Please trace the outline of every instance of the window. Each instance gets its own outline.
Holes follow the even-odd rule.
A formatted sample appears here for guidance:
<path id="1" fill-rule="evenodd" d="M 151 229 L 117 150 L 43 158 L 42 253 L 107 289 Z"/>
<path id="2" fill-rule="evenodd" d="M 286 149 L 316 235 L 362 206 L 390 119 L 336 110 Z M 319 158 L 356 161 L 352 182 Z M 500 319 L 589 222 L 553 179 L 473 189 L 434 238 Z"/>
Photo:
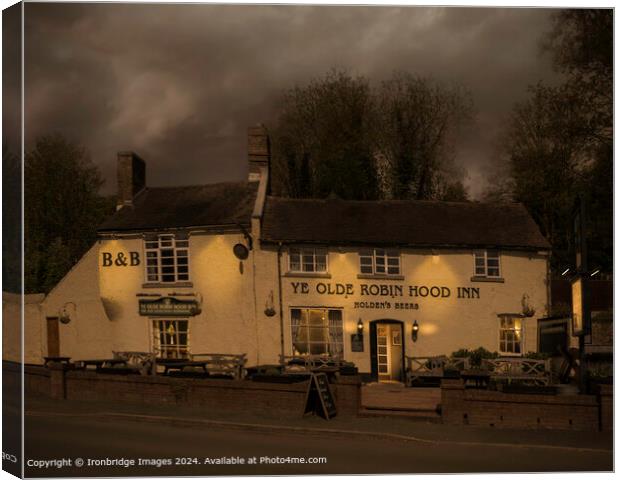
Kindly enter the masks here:
<path id="1" fill-rule="evenodd" d="M 475 269 L 475 276 L 479 276 L 496 278 L 500 277 L 499 251 L 484 250 L 474 251 Z"/>
<path id="2" fill-rule="evenodd" d="M 186 319 L 173 320 L 165 319 L 157 319 L 153 321 L 154 347 L 158 358 L 177 359 L 188 358 L 188 331 L 189 321 Z"/>
<path id="3" fill-rule="evenodd" d="M 291 321 L 293 352 L 296 355 L 319 355 L 323 354 L 328 355 L 342 357 L 343 351 L 343 330 L 342 311 L 337 309 L 300 309 L 296 308 L 291 310 Z"/>
<path id="4" fill-rule="evenodd" d="M 500 353 L 509 354 L 521 355 L 522 351 L 522 341 L 523 337 L 522 322 L 522 318 L 515 316 L 500 316 L 500 349 L 499 347 Z"/>
<path id="5" fill-rule="evenodd" d="M 369 249 L 360 252 L 360 271 L 362 274 L 381 275 L 400 275 L 401 271 L 400 266 L 400 257 L 399 252 L 395 250 L 379 249 Z"/>
<path id="6" fill-rule="evenodd" d="M 146 276 L 147 282 L 156 282 L 169 283 L 189 280 L 189 241 L 187 235 L 179 234 L 160 234 L 145 237 L 146 271 Z"/>
<path id="7" fill-rule="evenodd" d="M 327 251 L 323 248 L 289 248 L 289 271 L 299 273 L 327 273 Z"/>

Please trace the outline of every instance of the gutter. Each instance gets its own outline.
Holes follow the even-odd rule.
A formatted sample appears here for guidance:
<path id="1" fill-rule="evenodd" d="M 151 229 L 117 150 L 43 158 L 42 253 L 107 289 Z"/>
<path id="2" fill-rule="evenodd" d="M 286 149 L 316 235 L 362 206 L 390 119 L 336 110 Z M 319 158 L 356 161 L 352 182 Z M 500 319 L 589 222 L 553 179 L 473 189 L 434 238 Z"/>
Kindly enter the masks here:
<path id="1" fill-rule="evenodd" d="M 283 313 L 282 290 L 282 279 L 281 264 L 282 248 L 283 246 L 281 241 L 278 246 L 277 257 L 278 286 L 279 313 L 280 317 L 280 345 L 281 355 L 284 356 L 284 322 Z"/>

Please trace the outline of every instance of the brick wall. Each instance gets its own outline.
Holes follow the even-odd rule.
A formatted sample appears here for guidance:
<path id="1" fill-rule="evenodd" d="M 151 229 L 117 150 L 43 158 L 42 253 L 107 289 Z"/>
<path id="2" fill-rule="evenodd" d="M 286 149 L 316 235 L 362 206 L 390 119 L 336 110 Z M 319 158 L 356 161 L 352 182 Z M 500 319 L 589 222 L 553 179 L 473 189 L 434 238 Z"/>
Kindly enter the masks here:
<path id="1" fill-rule="evenodd" d="M 599 395 L 600 407 L 600 424 L 602 430 L 613 430 L 613 385 L 600 385 Z"/>
<path id="2" fill-rule="evenodd" d="M 240 411 L 259 415 L 264 414 L 286 418 L 300 417 L 303 413 L 308 386 L 307 382 L 284 384 L 254 382 L 243 380 L 174 378 L 161 376 L 116 375 L 96 373 L 92 371 L 66 370 L 60 366 L 57 368 L 27 367 L 25 377 L 27 395 L 45 395 L 53 398 L 86 401 L 110 401 L 137 404 L 182 404 L 187 406 L 202 407 L 218 411 Z M 361 401 L 361 383 L 358 377 L 343 377 L 340 381 L 332 385 L 333 392 L 337 402 L 338 414 L 344 416 L 357 416 Z M 20 369 L 16 368 L 10 375 L 18 375 Z"/>
<path id="3" fill-rule="evenodd" d="M 600 403 L 595 395 L 556 395 L 510 394 L 483 390 L 465 389 L 462 380 L 443 380 L 441 387 L 442 403 L 442 422 L 450 424 L 460 424 L 512 428 L 540 428 L 578 430 L 599 430 Z"/>

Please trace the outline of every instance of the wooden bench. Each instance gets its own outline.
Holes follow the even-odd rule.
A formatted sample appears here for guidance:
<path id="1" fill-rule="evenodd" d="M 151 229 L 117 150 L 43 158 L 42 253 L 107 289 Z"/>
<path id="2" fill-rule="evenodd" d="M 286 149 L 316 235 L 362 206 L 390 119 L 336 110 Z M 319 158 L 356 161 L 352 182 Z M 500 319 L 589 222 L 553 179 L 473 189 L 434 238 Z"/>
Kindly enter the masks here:
<path id="1" fill-rule="evenodd" d="M 418 384 L 434 382 L 438 382 L 445 376 L 447 371 L 461 371 L 469 369 L 469 358 L 451 358 L 444 355 L 438 356 L 417 357 L 405 356 L 406 362 L 406 385 L 411 386 Z"/>
<path id="2" fill-rule="evenodd" d="M 532 359 L 507 357 L 509 358 L 487 359 L 482 359 L 481 368 L 489 372 L 491 380 L 512 382 L 517 381 L 524 384 L 539 385 L 549 385 L 551 378 L 550 360 L 538 360 Z"/>
<path id="3" fill-rule="evenodd" d="M 131 351 L 113 351 L 113 358 L 120 360 L 124 360 L 129 368 L 135 369 L 142 375 L 156 375 L 156 369 L 155 354 L 151 352 Z"/>
<path id="4" fill-rule="evenodd" d="M 283 373 L 297 373 L 301 372 L 316 373 L 322 372 L 329 373 L 336 373 L 347 364 L 341 357 L 324 355 L 280 355 L 280 364 Z"/>
<path id="5" fill-rule="evenodd" d="M 191 362 L 204 362 L 205 364 L 204 368 L 210 376 L 219 375 L 229 376 L 235 379 L 242 379 L 245 375 L 245 365 L 247 362 L 246 354 L 233 354 L 211 353 L 195 353 L 188 356 Z"/>

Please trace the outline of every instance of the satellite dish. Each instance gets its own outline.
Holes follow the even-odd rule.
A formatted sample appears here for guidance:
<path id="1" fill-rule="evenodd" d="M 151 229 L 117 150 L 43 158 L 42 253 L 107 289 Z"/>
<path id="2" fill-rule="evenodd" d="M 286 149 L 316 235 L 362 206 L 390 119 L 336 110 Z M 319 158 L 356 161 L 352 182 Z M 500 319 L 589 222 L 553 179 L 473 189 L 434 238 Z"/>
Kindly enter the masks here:
<path id="1" fill-rule="evenodd" d="M 241 260 L 243 260 L 247 259 L 249 255 L 249 251 L 247 247 L 240 243 L 236 243 L 233 248 L 233 252 L 236 257 Z"/>

